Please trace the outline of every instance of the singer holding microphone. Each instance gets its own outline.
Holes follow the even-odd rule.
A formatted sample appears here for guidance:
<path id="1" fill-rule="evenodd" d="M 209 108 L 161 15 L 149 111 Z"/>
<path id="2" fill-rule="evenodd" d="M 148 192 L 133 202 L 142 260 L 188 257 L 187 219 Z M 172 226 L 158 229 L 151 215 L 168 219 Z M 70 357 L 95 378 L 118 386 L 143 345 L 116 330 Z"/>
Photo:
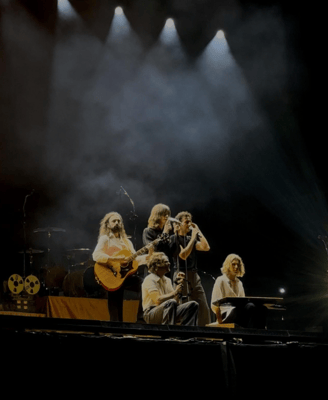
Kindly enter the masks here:
<path id="1" fill-rule="evenodd" d="M 170 219 L 171 212 L 169 207 L 164 204 L 160 203 L 153 206 L 148 221 L 148 226 L 144 229 L 142 237 L 143 245 L 145 246 L 152 242 L 156 239 L 161 235 L 165 234 L 169 235 L 170 231 L 173 229 L 171 224 Z M 170 247 L 168 241 L 161 241 L 153 248 L 149 252 L 151 255 L 152 251 L 163 252 L 169 257 L 170 255 Z"/>
<path id="2" fill-rule="evenodd" d="M 178 273 L 176 277 L 176 287 L 173 288 L 171 279 L 164 275 L 170 272 L 170 263 L 168 257 L 162 252 L 154 252 L 150 257 L 148 261 L 148 268 L 149 274 L 144 280 L 142 284 L 142 304 L 144 313 L 143 317 L 146 323 L 150 324 L 173 325 L 179 323 L 186 326 L 197 326 L 198 304 L 195 300 L 183 303 L 181 301 L 181 296 L 183 288 L 184 277 L 184 273 Z"/>
<path id="3" fill-rule="evenodd" d="M 181 271 L 185 272 L 186 283 L 184 286 L 183 297 L 189 300 L 194 300 L 199 304 L 198 325 L 200 326 L 204 326 L 210 323 L 211 316 L 205 292 L 202 285 L 200 277 L 198 273 L 197 260 L 197 251 L 209 251 L 210 247 L 205 237 L 196 224 L 192 222 L 192 215 L 186 211 L 182 211 L 176 215 L 175 219 L 181 223 L 177 224 L 173 222 L 175 234 L 171 236 L 170 241 L 171 251 L 173 255 L 174 271 L 174 275 L 173 279 L 175 282 L 177 274 Z"/>

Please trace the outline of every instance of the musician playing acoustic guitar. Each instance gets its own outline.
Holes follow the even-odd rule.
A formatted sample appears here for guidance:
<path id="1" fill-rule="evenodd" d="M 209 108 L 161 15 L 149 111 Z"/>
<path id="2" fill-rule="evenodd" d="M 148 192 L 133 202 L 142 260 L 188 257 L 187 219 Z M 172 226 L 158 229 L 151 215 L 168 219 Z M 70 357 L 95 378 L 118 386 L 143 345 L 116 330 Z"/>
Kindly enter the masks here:
<path id="1" fill-rule="evenodd" d="M 105 264 L 110 269 L 113 263 L 119 263 L 123 265 L 129 261 L 129 259 L 125 254 L 117 255 L 122 250 L 127 250 L 127 253 L 134 254 L 135 250 L 132 243 L 128 238 L 125 231 L 122 218 L 117 212 L 110 212 L 104 216 L 100 223 L 100 227 L 97 245 L 93 253 L 93 260 L 97 263 Z M 119 288 L 115 290 L 108 290 L 108 308 L 110 317 L 110 321 L 123 321 L 123 302 L 124 290 L 127 289 L 137 292 L 140 298 L 137 318 L 137 322 L 143 322 L 142 316 L 141 289 L 142 280 L 138 275 L 134 274 L 127 277 Z M 139 256 L 143 263 L 145 256 Z"/>

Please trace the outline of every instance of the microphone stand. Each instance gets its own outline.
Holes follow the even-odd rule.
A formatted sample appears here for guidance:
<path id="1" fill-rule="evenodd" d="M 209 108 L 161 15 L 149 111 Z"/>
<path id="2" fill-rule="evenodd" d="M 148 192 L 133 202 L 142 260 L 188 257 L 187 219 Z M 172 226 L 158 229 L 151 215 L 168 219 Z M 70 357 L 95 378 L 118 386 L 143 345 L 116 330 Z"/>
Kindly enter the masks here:
<path id="1" fill-rule="evenodd" d="M 192 290 L 192 288 L 189 281 L 188 272 L 188 261 L 187 263 L 188 258 L 186 258 L 185 261 L 185 270 L 186 282 L 187 292 L 186 296 L 188 301 L 189 301 Z M 186 247 L 186 234 L 184 237 L 184 247 Z"/>
<path id="2" fill-rule="evenodd" d="M 120 191 L 122 190 L 125 195 L 129 198 L 130 202 L 132 205 L 133 211 L 130 211 L 130 218 L 128 219 L 135 221 L 138 217 L 138 216 L 135 211 L 135 205 L 133 201 L 124 188 L 121 185 L 120 190 Z M 135 222 L 134 229 L 134 238 L 135 246 L 134 245 L 135 249 L 137 245 L 136 240 L 136 224 Z"/>
<path id="3" fill-rule="evenodd" d="M 23 278 L 25 278 L 26 274 L 26 252 L 27 246 L 26 227 L 26 213 L 25 208 L 27 200 L 27 198 L 31 196 L 34 192 L 34 188 L 31 193 L 25 196 L 23 206 L 23 240 L 24 244 L 23 247 Z"/>
<path id="4" fill-rule="evenodd" d="M 187 260 L 186 258 L 184 265 L 185 263 L 185 273 L 186 291 L 186 296 L 183 296 L 179 297 L 183 300 L 186 299 L 189 301 L 190 296 L 192 291 L 192 288 L 188 279 L 188 271 L 187 264 Z M 178 253 L 176 257 L 176 261 L 177 275 L 180 271 L 180 267 L 179 252 L 180 245 L 179 244 L 178 236 L 178 232 L 175 233 L 176 240 L 176 244 L 178 249 Z M 184 236 L 184 247 L 186 247 L 186 236 Z M 189 287 L 190 285 L 190 289 Z"/>
<path id="5" fill-rule="evenodd" d="M 214 282 L 216 279 L 213 275 L 200 269 L 197 270 L 205 275 L 207 275 L 213 279 Z"/>
<path id="6" fill-rule="evenodd" d="M 177 275 L 179 274 L 180 270 L 180 265 L 179 254 L 179 250 L 178 253 L 176 257 L 176 265 Z M 178 250 L 180 247 L 178 237 L 178 233 L 176 230 L 175 235 L 175 240 L 177 248 Z M 180 292 L 178 296 L 181 301 L 183 299 L 183 295 Z M 177 279 L 173 282 L 176 284 L 178 283 Z"/>

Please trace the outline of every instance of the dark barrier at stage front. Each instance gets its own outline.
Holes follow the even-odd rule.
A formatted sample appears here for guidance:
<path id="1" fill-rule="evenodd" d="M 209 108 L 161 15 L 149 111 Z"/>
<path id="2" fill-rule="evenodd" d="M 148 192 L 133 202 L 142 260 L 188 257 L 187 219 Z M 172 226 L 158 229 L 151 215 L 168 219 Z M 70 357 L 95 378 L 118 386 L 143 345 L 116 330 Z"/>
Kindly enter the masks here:
<path id="1" fill-rule="evenodd" d="M 2 378 L 22 377 L 22 367 L 30 383 L 47 382 L 49 391 L 65 383 L 65 392 L 77 396 L 81 396 L 88 387 L 95 396 L 109 396 L 114 389 L 126 393 L 141 392 L 148 398 L 155 388 L 160 393 L 167 392 L 185 396 L 223 395 L 243 395 L 250 392 L 253 398 L 265 398 L 266 394 L 275 395 L 290 393 L 294 396 L 303 393 L 304 389 L 313 386 L 313 393 L 325 388 L 325 370 L 322 366 L 328 355 L 328 348 L 326 344 L 315 343 L 311 344 L 291 343 L 247 344 L 232 340 L 222 341 L 197 338 L 185 340 L 176 338 L 164 339 L 153 337 L 138 337 L 131 335 L 96 335 L 82 332 L 68 333 L 8 330 L 0 330 L 0 337 L 3 348 L 7 349 L 7 356 L 3 358 L 3 363 L 6 367 Z"/>

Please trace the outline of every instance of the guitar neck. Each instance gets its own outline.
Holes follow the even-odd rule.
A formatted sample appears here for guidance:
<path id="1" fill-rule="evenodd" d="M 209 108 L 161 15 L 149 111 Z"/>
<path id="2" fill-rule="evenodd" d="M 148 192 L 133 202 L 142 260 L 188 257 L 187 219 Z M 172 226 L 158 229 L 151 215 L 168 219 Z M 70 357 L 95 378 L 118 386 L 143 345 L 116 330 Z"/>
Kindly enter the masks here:
<path id="1" fill-rule="evenodd" d="M 141 255 L 147 252 L 148 248 L 147 246 L 146 246 L 142 248 L 132 255 L 131 258 L 134 259 L 140 255 Z"/>
<path id="2" fill-rule="evenodd" d="M 157 244 L 158 242 L 162 240 L 162 237 L 160 237 L 158 238 L 152 242 L 148 244 L 142 248 L 140 249 L 129 257 L 129 262 L 133 261 L 134 259 L 140 255 L 141 255 L 147 252 L 150 246 Z"/>

